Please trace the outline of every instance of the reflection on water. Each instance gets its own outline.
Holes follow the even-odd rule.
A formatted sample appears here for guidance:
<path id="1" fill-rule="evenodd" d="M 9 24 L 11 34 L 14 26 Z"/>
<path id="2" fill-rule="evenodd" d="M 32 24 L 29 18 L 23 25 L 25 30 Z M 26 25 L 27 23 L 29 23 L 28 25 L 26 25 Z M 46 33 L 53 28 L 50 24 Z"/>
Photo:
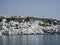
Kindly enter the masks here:
<path id="1" fill-rule="evenodd" d="M 0 45 L 60 45 L 60 35 L 20 35 L 18 36 L 0 36 Z"/>

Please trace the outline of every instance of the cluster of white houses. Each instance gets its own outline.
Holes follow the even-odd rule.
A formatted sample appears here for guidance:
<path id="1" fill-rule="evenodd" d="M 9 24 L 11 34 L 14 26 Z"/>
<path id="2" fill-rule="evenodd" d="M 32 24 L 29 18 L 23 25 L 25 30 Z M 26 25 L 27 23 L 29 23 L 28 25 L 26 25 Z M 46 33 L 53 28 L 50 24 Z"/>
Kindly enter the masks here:
<path id="1" fill-rule="evenodd" d="M 3 19 L 1 23 L 0 21 L 0 35 L 4 34 L 5 35 L 14 35 L 27 34 L 49 34 L 56 33 L 60 33 L 60 25 L 53 25 L 53 24 L 50 26 L 42 26 L 38 24 L 40 23 L 41 24 L 45 23 L 44 22 L 36 20 L 37 21 L 31 22 L 22 22 L 20 23 L 16 21 L 11 20 L 8 24 L 6 21 L 6 19 Z M 24 21 L 24 20 L 23 19 L 23 21 Z"/>

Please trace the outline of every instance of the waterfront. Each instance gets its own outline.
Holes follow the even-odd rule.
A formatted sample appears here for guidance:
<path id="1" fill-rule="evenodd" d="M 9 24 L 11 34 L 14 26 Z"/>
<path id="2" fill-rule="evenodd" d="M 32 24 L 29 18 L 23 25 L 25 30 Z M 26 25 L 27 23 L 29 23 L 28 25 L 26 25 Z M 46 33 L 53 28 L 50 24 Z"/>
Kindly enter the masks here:
<path id="1" fill-rule="evenodd" d="M 22 20 L 20 23 L 18 20 L 17 21 L 12 20 L 8 21 L 9 20 L 9 18 L 8 19 L 7 18 L 6 19 L 3 18 L 3 19 L 2 18 L 0 23 L 0 35 L 20 35 L 20 34 L 46 34 L 47 33 L 47 34 L 60 34 L 60 23 L 58 23 L 58 21 L 56 20 L 53 21 L 53 24 L 50 19 L 45 19 L 45 20 L 49 20 L 49 21 L 47 21 L 48 23 L 45 23 L 42 18 L 42 20 L 39 18 L 40 20 L 37 20 L 38 18 L 37 19 L 35 18 L 36 20 L 33 21 L 31 21 L 31 19 L 30 19 L 30 21 L 29 20 L 26 21 L 25 19 L 29 19 L 27 16 L 25 19 Z M 20 19 L 20 18 L 17 18 L 17 19 Z M 12 19 L 11 17 L 10 19 Z M 56 24 L 54 24 L 55 22 Z M 14 17 L 15 20 L 15 17 Z M 32 18 L 32 17 L 29 17 Z M 34 19 L 34 18 L 33 18 Z M 50 22 L 50 23 L 49 23 Z M 51 24 L 50 24 L 51 23 Z"/>
<path id="2" fill-rule="evenodd" d="M 23 35 L 11 36 L 6 36 L 2 35 L 1 37 L 0 35 L 0 45 L 60 45 L 60 35 Z"/>

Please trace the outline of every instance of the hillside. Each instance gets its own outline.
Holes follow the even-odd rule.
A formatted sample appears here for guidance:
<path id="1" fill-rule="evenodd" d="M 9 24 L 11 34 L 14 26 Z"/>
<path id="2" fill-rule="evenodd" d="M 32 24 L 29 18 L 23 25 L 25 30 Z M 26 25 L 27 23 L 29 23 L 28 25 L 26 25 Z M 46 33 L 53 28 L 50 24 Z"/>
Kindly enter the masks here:
<path id="1" fill-rule="evenodd" d="M 34 22 L 36 20 L 41 21 L 45 23 L 49 23 L 49 26 L 51 24 L 56 25 L 60 25 L 60 20 L 47 18 L 43 18 L 33 17 L 27 17 L 15 16 L 8 17 L 0 16 L 0 21 L 1 23 L 2 19 L 7 19 L 7 22 L 12 21 L 10 20 L 21 22 L 23 22 L 23 20 L 27 22 Z"/>

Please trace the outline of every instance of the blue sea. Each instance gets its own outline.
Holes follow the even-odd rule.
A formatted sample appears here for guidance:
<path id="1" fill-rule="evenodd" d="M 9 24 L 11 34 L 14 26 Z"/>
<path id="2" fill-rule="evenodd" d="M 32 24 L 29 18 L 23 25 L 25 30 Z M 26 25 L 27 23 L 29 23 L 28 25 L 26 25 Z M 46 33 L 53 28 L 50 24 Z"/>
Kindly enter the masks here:
<path id="1" fill-rule="evenodd" d="M 0 45 L 60 45 L 60 35 L 23 35 L 11 36 L 7 36 L 4 35 L 0 36 Z"/>

